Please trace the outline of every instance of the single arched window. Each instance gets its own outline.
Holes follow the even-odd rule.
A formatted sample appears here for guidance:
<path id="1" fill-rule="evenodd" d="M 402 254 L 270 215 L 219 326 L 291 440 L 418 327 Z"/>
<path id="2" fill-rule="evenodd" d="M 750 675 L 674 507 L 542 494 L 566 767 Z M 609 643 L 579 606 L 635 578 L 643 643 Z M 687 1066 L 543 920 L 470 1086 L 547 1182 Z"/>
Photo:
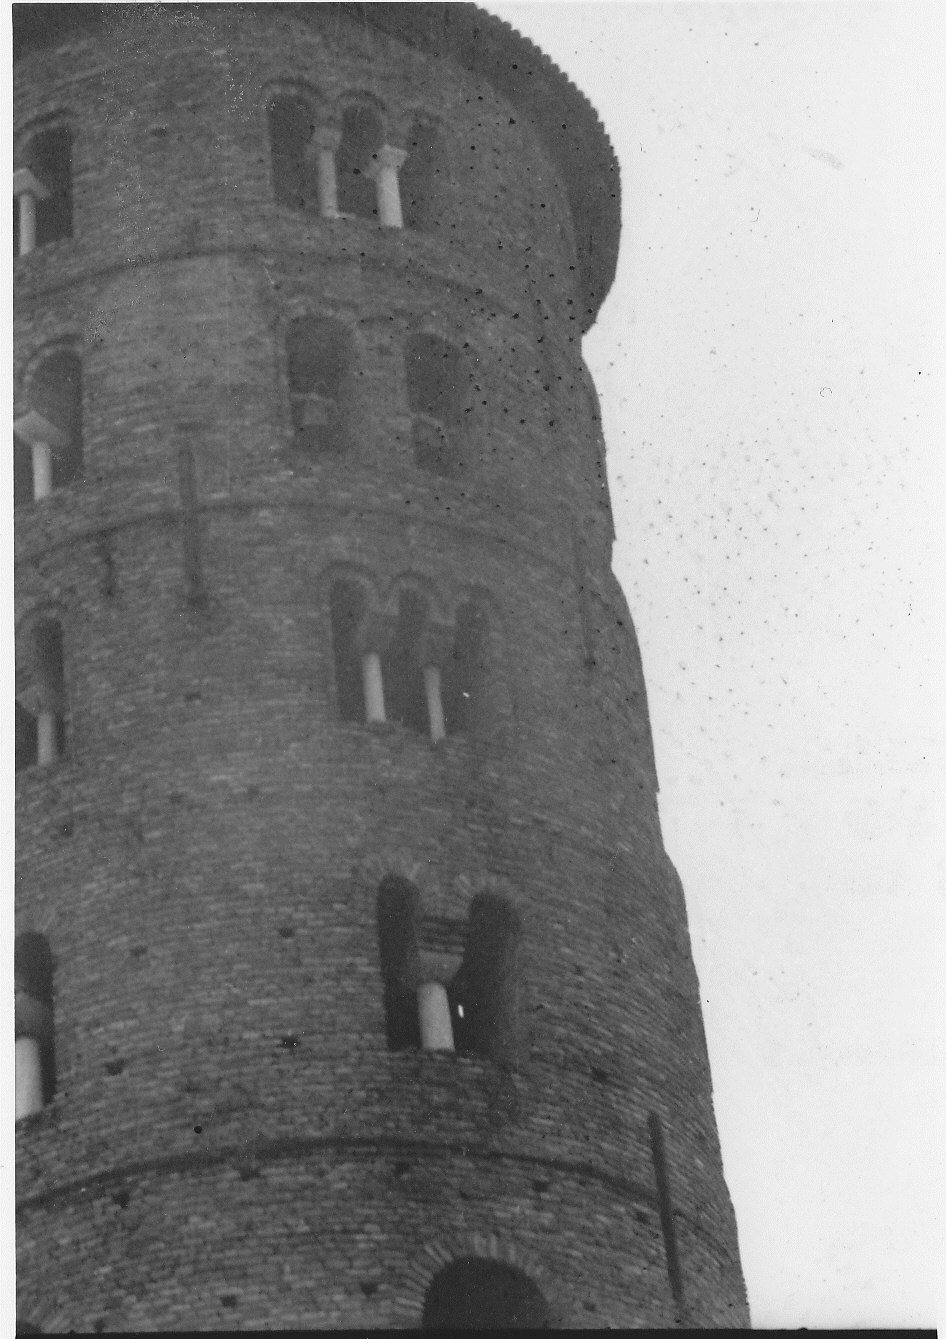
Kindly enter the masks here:
<path id="1" fill-rule="evenodd" d="M 516 1055 L 518 973 L 517 962 L 521 919 L 505 897 L 484 892 L 475 897 L 471 905 L 463 961 L 448 990 L 457 1053 L 478 1055 L 504 1065 L 514 1062 Z"/>
<path id="2" fill-rule="evenodd" d="M 467 393 L 463 356 L 458 348 L 434 335 L 417 333 L 408 339 L 406 363 L 408 405 L 413 417 L 413 441 L 415 464 L 428 472 L 447 478 L 459 478 L 464 470 Z"/>
<path id="3" fill-rule="evenodd" d="M 487 677 L 487 624 L 485 613 L 475 605 L 468 603 L 460 606 L 457 611 L 453 646 L 442 672 L 442 697 L 446 734 L 474 733 L 482 726 L 485 709 L 485 696 Z"/>
<path id="4" fill-rule="evenodd" d="M 336 176 L 338 208 L 343 213 L 370 219 L 378 217 L 376 186 L 371 173 L 373 166 L 383 142 L 383 128 L 380 115 L 376 109 L 366 104 L 352 104 L 345 108 L 342 120 L 341 137 L 336 154 Z"/>
<path id="5" fill-rule="evenodd" d="M 288 373 L 292 419 L 296 445 L 312 455 L 338 454 L 346 449 L 352 356 L 350 334 L 340 322 L 326 318 L 302 317 L 292 323 L 287 338 Z"/>
<path id="6" fill-rule="evenodd" d="M 315 126 L 311 108 L 300 96 L 278 95 L 271 100 L 268 110 L 268 120 L 274 197 L 277 203 L 301 210 L 318 204 L 317 189 L 309 148 Z"/>
<path id="7" fill-rule="evenodd" d="M 417 990 L 420 983 L 419 932 L 421 909 L 419 892 L 411 882 L 398 876 L 387 876 L 380 883 L 377 898 L 377 921 L 388 1047 L 392 1050 L 418 1048 L 421 1042 L 417 998 Z"/>
<path id="8" fill-rule="evenodd" d="M 15 1098 L 15 1114 L 17 1120 L 41 1110 L 52 1098 L 55 1088 L 55 1070 L 53 1024 L 53 963 L 48 941 L 44 935 L 34 932 L 27 932 L 16 937 L 14 947 L 16 1053 Z"/>
<path id="9" fill-rule="evenodd" d="M 365 722 L 365 702 L 362 666 L 362 649 L 358 643 L 358 634 L 363 624 L 366 608 L 366 598 L 363 589 L 354 582 L 339 581 L 332 585 L 330 602 L 336 693 L 339 710 L 342 720 Z"/>
<path id="10" fill-rule="evenodd" d="M 424 734 L 429 730 L 428 710 L 423 671 L 419 653 L 420 639 L 425 627 L 427 609 L 425 600 L 415 591 L 403 590 L 400 597 L 397 621 L 393 635 L 381 657 L 382 676 L 387 720 Z"/>
<path id="11" fill-rule="evenodd" d="M 407 143 L 407 158 L 400 170 L 400 194 L 404 226 L 428 232 L 441 223 L 442 193 L 444 173 L 442 142 L 437 128 L 430 121 L 416 120 L 411 128 Z"/>
<path id="12" fill-rule="evenodd" d="M 456 1259 L 436 1274 L 429 1286 L 425 1297 L 422 1320 L 423 1329 L 542 1329 L 550 1327 L 549 1307 L 536 1284 L 522 1271 L 506 1263 L 474 1257 Z"/>
<path id="13" fill-rule="evenodd" d="M 58 621 L 51 618 L 41 618 L 34 623 L 30 631 L 29 666 L 29 683 L 22 702 L 18 699 L 16 706 L 16 769 L 53 763 L 65 754 L 65 684 L 62 628 Z"/>
<path id="14" fill-rule="evenodd" d="M 82 410 L 82 370 L 80 358 L 69 350 L 59 350 L 45 357 L 33 373 L 30 388 L 31 409 L 14 421 L 14 469 L 15 503 L 44 499 L 55 489 L 65 487 L 82 479 L 84 471 L 84 456 Z"/>

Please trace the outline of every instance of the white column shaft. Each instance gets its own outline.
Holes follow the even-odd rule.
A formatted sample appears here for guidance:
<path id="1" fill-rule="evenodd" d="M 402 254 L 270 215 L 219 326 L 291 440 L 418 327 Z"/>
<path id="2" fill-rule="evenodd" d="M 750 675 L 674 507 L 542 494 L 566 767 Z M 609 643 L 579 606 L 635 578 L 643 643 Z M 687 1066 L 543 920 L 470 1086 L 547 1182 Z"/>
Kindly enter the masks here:
<path id="1" fill-rule="evenodd" d="M 330 146 L 319 145 L 316 150 L 316 163 L 317 185 L 320 215 L 325 218 L 337 218 L 339 213 L 338 207 L 335 150 Z"/>
<path id="2" fill-rule="evenodd" d="M 446 732 L 441 689 L 441 675 L 440 668 L 435 665 L 424 666 L 423 673 L 431 739 L 435 742 L 445 737 Z"/>
<path id="3" fill-rule="evenodd" d="M 21 256 L 31 253 L 36 244 L 36 199 L 31 191 L 24 191 L 18 195 L 19 221 L 19 252 Z"/>
<path id="4" fill-rule="evenodd" d="M 50 765 L 58 759 L 58 739 L 57 718 L 54 712 L 42 709 L 37 716 L 37 761 L 39 766 Z"/>
<path id="5" fill-rule="evenodd" d="M 448 998 L 446 988 L 441 982 L 427 982 L 418 987 L 418 1005 L 422 1049 L 427 1050 L 439 1050 L 454 1051 L 454 1043 Z"/>
<path id="6" fill-rule="evenodd" d="M 43 1109 L 42 1059 L 40 1043 L 36 1038 L 29 1036 L 21 1036 L 16 1039 L 15 1050 L 15 1119 L 17 1120 Z"/>
<path id="7" fill-rule="evenodd" d="M 46 443 L 39 442 L 33 444 L 32 451 L 34 500 L 41 500 L 48 497 L 52 491 L 52 454 L 51 447 Z"/>
<path id="8" fill-rule="evenodd" d="M 374 651 L 366 651 L 362 657 L 362 670 L 366 717 L 367 723 L 384 723 L 386 719 L 380 654 Z"/>
<path id="9" fill-rule="evenodd" d="M 376 179 L 378 214 L 381 225 L 394 228 L 401 228 L 403 224 L 398 175 L 398 165 L 385 158 L 379 164 L 375 173 Z"/>

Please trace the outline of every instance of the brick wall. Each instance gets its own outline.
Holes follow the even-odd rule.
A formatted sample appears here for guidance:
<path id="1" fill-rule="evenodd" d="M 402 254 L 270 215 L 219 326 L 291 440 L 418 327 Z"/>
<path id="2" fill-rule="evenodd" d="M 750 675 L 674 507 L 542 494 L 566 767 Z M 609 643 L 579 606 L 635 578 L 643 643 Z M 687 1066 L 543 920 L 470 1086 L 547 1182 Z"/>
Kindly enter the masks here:
<path id="1" fill-rule="evenodd" d="M 17 515 L 17 627 L 51 609 L 64 625 L 68 757 L 17 776 L 17 927 L 45 932 L 55 955 L 57 1097 L 18 1127 L 22 1314 L 50 1330 L 417 1325 L 427 1282 L 451 1254 L 496 1254 L 534 1276 L 562 1324 L 657 1326 L 674 1322 L 646 1123 L 650 1111 L 664 1121 L 689 1324 L 747 1321 L 731 1206 L 722 1173 L 682 890 L 661 846 L 644 686 L 630 618 L 609 567 L 610 517 L 599 474 L 603 441 L 580 359 L 572 230 L 558 169 L 516 108 L 467 71 L 334 14 L 321 23 L 228 8 L 205 17 L 139 14 L 24 59 L 17 67 L 17 144 L 46 116 L 65 113 L 74 132 L 75 235 L 15 262 L 17 403 L 44 348 L 67 337 L 82 354 L 86 480 Z M 375 889 L 386 871 L 412 876 L 430 914 L 462 920 L 477 890 L 503 891 L 522 915 L 518 1064 L 509 1072 L 474 1057 L 387 1052 L 375 920 Z M 431 742 L 407 729 L 342 722 L 336 704 L 329 607 L 332 578 L 357 569 L 390 602 L 402 578 L 425 581 L 448 616 L 473 591 L 489 611 L 489 717 L 480 733 Z M 313 219 L 273 204 L 265 116 L 269 90 L 302 79 L 329 110 L 353 88 L 378 98 L 395 142 L 419 109 L 437 118 L 448 151 L 449 201 L 435 235 L 383 231 L 369 221 Z M 303 466 L 292 449 L 284 339 L 290 320 L 304 313 L 336 315 L 353 333 L 352 443 L 344 458 Z M 402 353 L 418 327 L 465 345 L 480 392 L 469 419 L 470 465 L 462 481 L 441 480 L 413 466 Z M 185 523 L 177 464 L 182 446 L 194 453 L 197 511 Z M 184 578 L 185 526 L 204 581 L 199 603 Z"/>

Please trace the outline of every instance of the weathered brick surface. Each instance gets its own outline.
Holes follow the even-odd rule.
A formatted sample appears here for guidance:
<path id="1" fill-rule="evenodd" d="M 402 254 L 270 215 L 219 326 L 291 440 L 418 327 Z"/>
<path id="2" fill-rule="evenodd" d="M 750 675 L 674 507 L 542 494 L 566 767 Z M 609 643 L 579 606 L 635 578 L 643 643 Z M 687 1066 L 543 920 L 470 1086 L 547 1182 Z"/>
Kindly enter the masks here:
<path id="1" fill-rule="evenodd" d="M 325 22 L 231 6 L 184 18 L 151 11 L 30 54 L 17 64 L 16 143 L 46 116 L 64 114 L 74 131 L 75 235 L 16 262 L 16 399 L 28 406 L 31 374 L 46 347 L 66 339 L 82 354 L 86 480 L 17 516 L 17 627 L 49 609 L 63 621 L 66 653 L 68 758 L 17 776 L 17 927 L 47 933 L 54 953 L 58 1091 L 50 1107 L 18 1126 L 21 1311 L 50 1330 L 416 1325 L 429 1279 L 452 1254 L 493 1253 L 534 1276 L 563 1324 L 652 1326 L 674 1323 L 646 1121 L 659 1112 L 666 1136 L 689 1324 L 743 1324 L 747 1318 L 732 1211 L 723 1179 L 682 890 L 661 845 L 644 683 L 630 617 L 608 565 L 611 535 L 596 406 L 580 356 L 575 243 L 559 169 L 513 104 L 449 59 L 408 47 L 325 6 Z M 410 873 L 430 913 L 462 919 L 477 890 L 504 891 L 522 914 L 519 1067 L 508 1074 L 479 1059 L 387 1052 L 374 909 L 377 882 L 386 871 Z M 400 579 L 421 578 L 446 618 L 474 591 L 489 610 L 489 715 L 481 734 L 432 743 L 400 727 L 368 728 L 338 718 L 327 595 L 335 575 L 354 571 L 389 603 Z M 425 236 L 297 215 L 272 203 L 265 109 L 269 90 L 303 80 L 329 111 L 353 88 L 381 100 L 394 143 L 421 109 L 441 124 L 452 191 L 438 232 Z M 292 451 L 284 341 L 290 320 L 306 312 L 336 315 L 353 331 L 352 449 L 341 459 L 304 467 Z M 413 467 L 402 350 L 415 328 L 465 343 L 474 385 L 466 477 L 450 483 Z M 186 599 L 178 452 L 195 453 L 203 605 Z M 21 636 L 18 690 L 30 673 Z"/>

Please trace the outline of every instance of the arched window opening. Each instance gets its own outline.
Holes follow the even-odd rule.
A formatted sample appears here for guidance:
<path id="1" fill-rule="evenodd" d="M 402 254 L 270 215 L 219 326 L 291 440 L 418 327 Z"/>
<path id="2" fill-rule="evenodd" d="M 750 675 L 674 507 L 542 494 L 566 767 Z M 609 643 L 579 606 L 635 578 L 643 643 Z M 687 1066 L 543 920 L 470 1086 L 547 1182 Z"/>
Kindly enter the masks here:
<path id="1" fill-rule="evenodd" d="M 332 586 L 330 601 L 336 692 L 340 714 L 343 720 L 364 722 L 365 718 L 365 702 L 362 667 L 362 650 L 358 643 L 358 634 L 363 624 L 366 610 L 365 592 L 356 583 L 340 581 Z"/>
<path id="2" fill-rule="evenodd" d="M 405 590 L 401 594 L 397 621 L 393 635 L 381 658 L 385 703 L 387 719 L 423 734 L 429 731 L 428 705 L 423 671 L 418 650 L 426 619 L 426 602 L 415 591 Z"/>
<path id="3" fill-rule="evenodd" d="M 55 489 L 67 486 L 83 478 L 82 376 L 81 361 L 74 353 L 62 349 L 45 358 L 34 373 L 30 390 L 31 410 L 14 421 L 14 469 L 15 501 L 43 500 Z"/>
<path id="4" fill-rule="evenodd" d="M 352 358 L 350 337 L 344 326 L 331 319 L 304 317 L 293 322 L 287 338 L 288 370 L 292 419 L 296 446 L 316 456 L 342 453 L 347 447 L 347 415 Z"/>
<path id="5" fill-rule="evenodd" d="M 458 607 L 453 646 L 442 673 L 442 699 L 446 734 L 473 733 L 482 725 L 484 711 L 488 628 L 485 613 L 475 605 L 465 604 Z"/>
<path id="6" fill-rule="evenodd" d="M 377 898 L 377 921 L 386 1022 L 387 1043 L 390 1050 L 416 1049 L 421 1043 L 417 993 L 420 982 L 419 929 L 421 914 L 420 894 L 412 883 L 398 876 L 387 876 L 380 883 Z"/>
<path id="7" fill-rule="evenodd" d="M 339 209 L 342 213 L 370 219 L 378 217 L 376 186 L 371 173 L 383 141 L 383 129 L 380 115 L 373 107 L 363 104 L 353 104 L 345 109 L 342 120 L 341 137 L 336 156 L 337 200 Z"/>
<path id="8" fill-rule="evenodd" d="M 15 1118 L 19 1120 L 38 1111 L 51 1100 L 55 1090 L 55 1067 L 53 1025 L 53 964 L 48 942 L 43 934 L 27 932 L 15 938 L 14 951 L 16 1055 L 15 1094 Z"/>
<path id="9" fill-rule="evenodd" d="M 57 127 L 34 135 L 25 153 L 26 165 L 14 172 L 14 255 L 25 255 L 45 244 L 72 236 L 72 134 L 67 127 Z"/>
<path id="10" fill-rule="evenodd" d="M 440 225 L 441 197 L 440 189 L 443 178 L 443 155 L 441 138 L 436 127 L 428 121 L 416 120 L 412 126 L 408 139 L 407 158 L 400 172 L 400 194 L 404 226 L 423 231 L 431 230 Z"/>
<path id="11" fill-rule="evenodd" d="M 456 1259 L 435 1275 L 426 1292 L 421 1325 L 425 1329 L 550 1329 L 549 1305 L 535 1283 L 519 1269 L 501 1262 L 474 1257 Z"/>
<path id="12" fill-rule="evenodd" d="M 318 205 L 318 195 L 312 160 L 309 149 L 315 126 L 311 109 L 305 100 L 298 96 L 278 95 L 269 103 L 268 118 L 274 196 L 277 203 L 299 210 Z"/>
<path id="13" fill-rule="evenodd" d="M 462 354 L 458 348 L 433 335 L 417 333 L 408 340 L 406 374 L 409 409 L 414 417 L 413 442 L 415 463 L 422 469 L 445 478 L 459 478 L 464 470 L 463 449 L 466 433 L 465 414 L 466 400 Z"/>
<path id="14" fill-rule="evenodd" d="M 518 982 L 517 961 L 520 932 L 520 917 L 505 898 L 490 892 L 476 895 L 471 905 L 466 942 L 462 964 L 449 989 L 450 1004 L 456 1048 L 459 1054 L 476 1054 L 504 1065 L 512 1064 L 516 1054 L 516 1010 Z"/>

